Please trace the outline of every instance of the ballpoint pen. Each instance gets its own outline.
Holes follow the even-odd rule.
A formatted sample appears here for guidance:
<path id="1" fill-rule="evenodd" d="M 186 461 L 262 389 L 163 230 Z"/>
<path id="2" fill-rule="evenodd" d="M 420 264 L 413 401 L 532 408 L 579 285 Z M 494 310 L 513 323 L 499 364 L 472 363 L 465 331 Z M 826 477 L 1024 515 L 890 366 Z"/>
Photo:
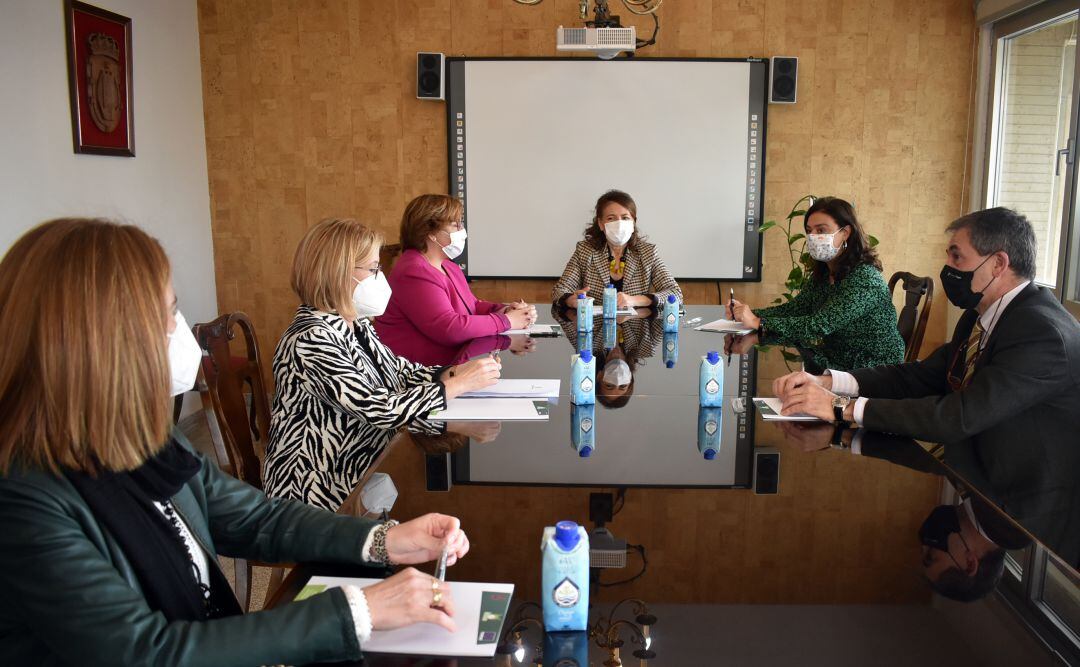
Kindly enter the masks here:
<path id="1" fill-rule="evenodd" d="M 729 288 L 730 299 L 729 300 L 729 307 L 731 315 L 732 320 L 736 319 L 735 318 L 734 309 L 734 293 L 733 288 Z"/>
<path id="2" fill-rule="evenodd" d="M 449 547 L 444 547 L 437 562 L 435 574 L 435 578 L 440 582 L 444 582 L 445 580 L 447 565 L 447 561 L 449 553 Z"/>

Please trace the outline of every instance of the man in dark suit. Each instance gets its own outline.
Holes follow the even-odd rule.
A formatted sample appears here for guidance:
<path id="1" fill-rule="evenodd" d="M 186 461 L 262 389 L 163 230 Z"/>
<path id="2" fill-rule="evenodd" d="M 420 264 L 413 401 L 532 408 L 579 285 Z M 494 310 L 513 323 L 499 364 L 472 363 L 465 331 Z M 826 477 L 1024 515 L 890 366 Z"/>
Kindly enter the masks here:
<path id="1" fill-rule="evenodd" d="M 1036 245 L 1034 231 L 1025 217 L 1007 208 L 992 208 L 963 216 L 949 225 L 948 260 L 940 275 L 949 302 L 965 310 L 950 341 L 921 361 L 845 372 L 828 371 L 819 378 L 800 371 L 780 378 L 774 383 L 774 393 L 782 400 L 785 414 L 806 413 L 828 420 L 853 422 L 872 430 L 899 434 L 945 444 L 945 461 L 967 459 L 976 461 L 996 488 L 1074 488 L 1078 472 L 1076 439 L 1080 429 L 1080 324 L 1060 303 L 1050 290 L 1034 284 Z"/>

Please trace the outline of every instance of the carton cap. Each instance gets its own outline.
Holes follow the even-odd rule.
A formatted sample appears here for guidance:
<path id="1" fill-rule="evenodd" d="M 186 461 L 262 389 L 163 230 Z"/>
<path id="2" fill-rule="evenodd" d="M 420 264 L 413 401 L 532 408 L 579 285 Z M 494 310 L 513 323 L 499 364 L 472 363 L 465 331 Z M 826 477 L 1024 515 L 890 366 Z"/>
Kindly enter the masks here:
<path id="1" fill-rule="evenodd" d="M 583 362 L 588 363 L 592 360 L 592 355 L 591 350 L 582 350 L 579 355 L 580 358 Z"/>
<path id="2" fill-rule="evenodd" d="M 703 454 L 705 460 L 714 460 L 716 455 L 716 450 L 712 449 L 706 449 Z"/>
<path id="3" fill-rule="evenodd" d="M 577 524 L 572 521 L 558 521 L 555 527 L 555 540 L 561 549 L 567 551 L 571 550 L 578 544 L 580 537 Z"/>
<path id="4" fill-rule="evenodd" d="M 719 353 L 716 351 L 709 351 L 706 356 L 707 360 L 710 364 L 715 364 L 719 363 Z"/>

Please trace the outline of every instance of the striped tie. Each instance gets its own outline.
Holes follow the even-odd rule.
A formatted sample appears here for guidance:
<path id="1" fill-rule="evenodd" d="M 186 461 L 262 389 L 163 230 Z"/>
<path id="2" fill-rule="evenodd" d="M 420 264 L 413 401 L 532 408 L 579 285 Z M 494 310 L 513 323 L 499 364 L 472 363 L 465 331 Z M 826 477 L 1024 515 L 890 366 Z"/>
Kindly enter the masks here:
<path id="1" fill-rule="evenodd" d="M 980 349 L 981 341 L 985 332 L 980 320 L 976 320 L 975 324 L 968 339 L 965 354 L 965 361 L 962 388 L 968 385 L 974 372 L 975 365 L 981 350 Z"/>

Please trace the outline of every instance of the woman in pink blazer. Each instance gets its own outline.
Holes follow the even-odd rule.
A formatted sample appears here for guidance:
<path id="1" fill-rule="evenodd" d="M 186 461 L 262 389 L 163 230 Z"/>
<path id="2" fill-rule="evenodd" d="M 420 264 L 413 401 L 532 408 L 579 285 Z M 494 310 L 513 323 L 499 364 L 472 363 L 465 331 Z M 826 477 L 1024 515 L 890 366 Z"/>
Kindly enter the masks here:
<path id="1" fill-rule="evenodd" d="M 381 341 L 397 354 L 417 363 L 436 365 L 450 363 L 469 340 L 529 326 L 536 318 L 535 308 L 524 303 L 504 304 L 480 300 L 471 291 L 460 267 L 452 261 L 463 252 L 467 234 L 462 223 L 463 207 L 459 200 L 445 195 L 428 194 L 417 197 L 408 204 L 402 217 L 400 237 L 404 251 L 389 274 L 392 296 L 385 313 L 376 320 L 375 328 Z"/>

